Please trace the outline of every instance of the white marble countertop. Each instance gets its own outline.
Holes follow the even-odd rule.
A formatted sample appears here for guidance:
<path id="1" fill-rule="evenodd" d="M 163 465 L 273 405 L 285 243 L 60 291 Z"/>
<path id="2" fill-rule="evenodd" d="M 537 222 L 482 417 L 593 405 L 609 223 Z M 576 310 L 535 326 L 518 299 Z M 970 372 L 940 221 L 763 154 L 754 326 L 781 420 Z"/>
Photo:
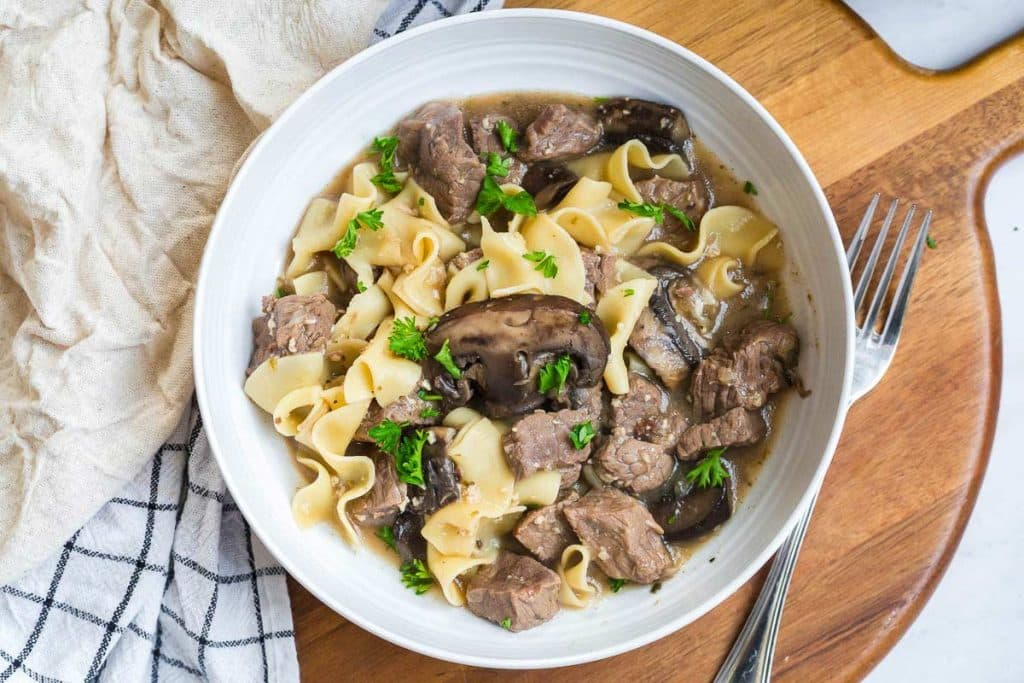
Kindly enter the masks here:
<path id="1" fill-rule="evenodd" d="M 956 553 L 942 581 L 914 624 L 867 679 L 871 683 L 903 683 L 907 681 L 945 682 L 1018 683 L 1024 680 L 1024 577 L 1024 494 L 1020 488 L 1024 480 L 1024 297 L 1024 205 L 1020 200 L 1024 185 L 1024 155 L 1007 162 L 993 177 L 985 202 L 985 217 L 994 249 L 1003 326 L 1003 365 L 1002 394 L 994 444 L 977 503 Z"/>

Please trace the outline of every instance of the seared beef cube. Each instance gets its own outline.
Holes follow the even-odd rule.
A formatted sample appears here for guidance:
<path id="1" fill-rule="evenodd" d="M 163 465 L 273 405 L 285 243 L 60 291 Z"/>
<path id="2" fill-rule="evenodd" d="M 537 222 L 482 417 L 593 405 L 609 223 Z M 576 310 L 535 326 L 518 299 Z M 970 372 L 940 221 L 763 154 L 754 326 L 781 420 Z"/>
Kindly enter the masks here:
<path id="1" fill-rule="evenodd" d="M 609 487 L 590 491 L 578 501 L 564 507 L 564 513 L 569 524 L 592 553 L 596 564 L 611 578 L 626 579 L 635 583 L 649 584 L 666 575 L 672 566 L 672 558 L 662 539 L 662 529 L 641 502 L 616 488 Z"/>
<path id="2" fill-rule="evenodd" d="M 611 98 L 598 106 L 598 116 L 608 141 L 618 144 L 633 139 L 641 139 L 652 152 L 681 152 L 684 144 L 691 136 L 688 124 L 682 111 L 672 106 L 654 102 L 626 97 Z"/>
<path id="3" fill-rule="evenodd" d="M 418 388 L 410 394 L 400 397 L 388 405 L 383 407 L 373 400 L 367 412 L 353 437 L 354 441 L 373 442 L 372 438 L 368 435 L 369 430 L 385 420 L 390 420 L 398 424 L 408 423 L 408 425 L 418 427 L 436 424 L 440 420 L 439 416 L 429 417 L 423 417 L 423 411 L 429 408 L 439 408 L 438 403 L 423 400 L 418 395 Z"/>
<path id="4" fill-rule="evenodd" d="M 425 485 L 423 497 L 419 508 L 425 515 L 429 515 L 448 504 L 459 500 L 461 479 L 455 463 L 448 455 L 448 450 L 456 434 L 456 430 L 448 427 L 433 427 L 429 430 L 429 439 L 422 450 L 422 457 Z"/>
<path id="5" fill-rule="evenodd" d="M 572 491 L 564 500 L 526 513 L 520 520 L 513 531 L 515 538 L 540 561 L 546 564 L 551 564 L 558 561 L 566 547 L 578 542 L 575 534 L 564 517 L 563 510 L 566 505 L 576 501 L 580 497 Z"/>
<path id="6" fill-rule="evenodd" d="M 349 509 L 352 518 L 359 524 L 375 527 L 392 524 L 408 502 L 407 489 L 406 484 L 399 479 L 393 458 L 379 450 L 370 455 L 375 467 L 375 477 L 373 486 L 365 495 L 353 501 Z"/>
<path id="7" fill-rule="evenodd" d="M 399 515 L 392 526 L 392 532 L 395 539 L 396 548 L 402 561 L 406 562 L 416 559 L 426 562 L 426 541 L 421 534 L 425 519 L 422 513 L 410 506 Z"/>
<path id="8" fill-rule="evenodd" d="M 629 338 L 629 344 L 670 390 L 674 390 L 680 388 L 690 373 L 690 366 L 670 332 L 663 323 L 649 308 L 644 308 Z"/>
<path id="9" fill-rule="evenodd" d="M 693 222 L 695 227 L 699 225 L 700 221 L 708 207 L 708 193 L 705 184 L 699 179 L 681 181 L 656 176 L 652 178 L 640 181 L 635 183 L 636 188 L 645 202 L 653 204 L 665 204 L 675 207 L 687 215 Z M 669 213 L 665 212 L 666 225 L 678 229 L 682 227 L 681 222 Z"/>
<path id="10" fill-rule="evenodd" d="M 518 481 L 539 471 L 558 470 L 563 474 L 562 487 L 570 486 L 579 477 L 580 464 L 588 459 L 591 450 L 590 443 L 580 450 L 575 449 L 568 435 L 571 428 L 589 419 L 583 410 L 561 410 L 554 413 L 536 412 L 521 419 L 503 436 L 503 448 L 509 464 Z"/>
<path id="11" fill-rule="evenodd" d="M 534 197 L 535 204 L 538 210 L 545 210 L 559 203 L 578 182 L 579 177 L 563 163 L 549 162 L 542 162 L 531 164 L 522 179 L 521 186 Z"/>
<path id="12" fill-rule="evenodd" d="M 799 343 L 795 330 L 787 325 L 763 320 L 759 320 L 747 325 L 740 333 L 727 336 L 722 345 L 701 362 L 694 374 L 690 389 L 693 406 L 698 417 L 705 419 L 720 415 L 737 406 L 753 410 L 763 407 L 769 394 L 777 392 L 790 384 L 788 372 L 796 365 Z"/>
<path id="13" fill-rule="evenodd" d="M 611 399 L 611 422 L 614 429 L 641 440 L 666 446 L 674 444 L 682 431 L 687 426 L 684 416 L 670 410 L 669 395 L 657 383 L 638 373 L 629 373 L 629 392 Z"/>
<path id="14" fill-rule="evenodd" d="M 664 446 L 639 440 L 617 432 L 603 442 L 596 452 L 592 461 L 595 474 L 604 482 L 616 485 L 635 493 L 641 493 L 658 488 L 667 480 L 673 471 L 674 459 L 666 451 Z"/>
<path id="15" fill-rule="evenodd" d="M 279 298 L 263 296 L 262 305 L 264 316 L 253 320 L 254 348 L 247 373 L 251 372 L 268 358 L 324 350 L 329 340 L 337 312 L 334 305 L 322 293 L 309 296 L 290 295 Z"/>
<path id="16" fill-rule="evenodd" d="M 561 160 L 579 157 L 584 155 L 597 145 L 601 137 L 601 128 L 597 121 L 589 114 L 562 104 L 546 105 L 526 130 L 524 143 L 520 148 L 518 155 L 523 161 L 532 162 L 547 160 Z"/>
<path id="17" fill-rule="evenodd" d="M 493 564 L 481 567 L 468 581 L 466 595 L 468 609 L 475 615 L 504 626 L 515 633 L 539 625 L 551 619 L 559 610 L 558 597 L 561 581 L 558 575 L 532 558 L 503 551 Z"/>
<path id="18" fill-rule="evenodd" d="M 499 121 L 504 121 L 511 126 L 512 130 L 518 132 L 518 125 L 509 117 L 494 113 L 490 113 L 480 116 L 474 116 L 469 119 L 469 127 L 472 146 L 478 155 L 485 156 L 489 153 L 495 153 L 504 158 L 509 157 L 502 144 L 496 128 Z M 528 168 L 526 164 L 512 156 L 508 161 L 509 172 L 507 176 L 494 178 L 499 184 L 508 183 L 520 184 Z"/>
<path id="19" fill-rule="evenodd" d="M 467 251 L 461 252 L 457 254 L 446 263 L 450 274 L 453 275 L 464 269 L 465 267 L 482 258 L 483 254 L 482 249 L 478 248 L 474 248 Z"/>
<path id="20" fill-rule="evenodd" d="M 429 103 L 398 125 L 399 156 L 411 165 L 415 181 L 434 198 L 442 215 L 452 223 L 463 222 L 471 213 L 484 176 L 485 167 L 465 139 L 463 115 L 460 109 L 454 105 L 445 103 Z"/>
<path id="21" fill-rule="evenodd" d="M 554 401 L 556 405 L 585 413 L 582 421 L 590 421 L 595 431 L 599 431 L 606 421 L 607 410 L 605 404 L 605 396 L 603 390 L 603 383 L 590 387 L 573 387 L 557 397 Z"/>
<path id="22" fill-rule="evenodd" d="M 706 423 L 690 427 L 682 435 L 678 443 L 676 452 L 681 461 L 694 459 L 706 450 L 723 447 L 750 445 L 759 441 L 765 436 L 766 426 L 760 412 L 737 407 Z"/>
<path id="23" fill-rule="evenodd" d="M 601 255 L 589 249 L 580 248 L 585 270 L 585 289 L 592 297 L 597 293 L 603 294 L 617 284 L 617 278 L 615 269 L 617 258 L 614 254 L 607 254 Z"/>

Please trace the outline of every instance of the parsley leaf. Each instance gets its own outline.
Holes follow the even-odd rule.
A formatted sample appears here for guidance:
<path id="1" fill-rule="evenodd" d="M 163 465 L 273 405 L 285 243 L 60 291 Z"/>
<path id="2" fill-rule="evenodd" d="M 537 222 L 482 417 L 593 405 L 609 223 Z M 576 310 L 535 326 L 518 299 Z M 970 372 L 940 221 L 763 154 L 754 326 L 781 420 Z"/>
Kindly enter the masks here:
<path id="1" fill-rule="evenodd" d="M 367 286 L 361 281 L 357 281 L 356 284 L 356 288 L 358 293 L 362 293 L 366 291 L 367 290 Z"/>
<path id="2" fill-rule="evenodd" d="M 545 394 L 554 388 L 556 394 L 561 392 L 569 375 L 572 365 L 570 356 L 567 354 L 563 354 L 554 362 L 548 363 L 543 366 L 539 372 L 538 381 L 539 390 Z"/>
<path id="3" fill-rule="evenodd" d="M 429 438 L 429 431 L 417 429 L 412 436 L 406 436 L 402 438 L 395 455 L 396 467 L 400 480 L 408 484 L 422 487 L 425 485 L 422 464 L 422 450 Z"/>
<path id="4" fill-rule="evenodd" d="M 451 353 L 449 339 L 445 339 L 440 350 L 432 357 L 443 366 L 454 379 L 460 379 L 462 375 L 461 371 L 455 363 L 454 359 Z"/>
<path id="5" fill-rule="evenodd" d="M 523 190 L 516 194 L 511 196 L 504 195 L 503 203 L 506 208 L 514 213 L 529 216 L 537 216 L 537 209 L 533 198 L 527 191 Z"/>
<path id="6" fill-rule="evenodd" d="M 489 266 L 491 261 L 487 260 L 483 260 L 483 261 L 479 263 L 476 267 L 477 272 L 478 271 L 482 271 L 486 270 Z"/>
<path id="7" fill-rule="evenodd" d="M 382 211 L 379 209 L 373 209 L 366 211 L 357 213 L 355 219 L 360 225 L 373 231 L 379 230 L 383 227 L 382 218 Z"/>
<path id="8" fill-rule="evenodd" d="M 427 592 L 433 586 L 433 578 L 422 561 L 418 559 L 414 559 L 410 561 L 403 563 L 400 568 L 401 580 L 404 586 L 414 591 L 417 595 L 421 595 Z"/>
<path id="9" fill-rule="evenodd" d="M 389 169 L 384 170 L 371 178 L 371 182 L 385 191 L 391 193 L 396 193 L 400 191 L 402 186 L 395 176 L 393 170 Z"/>
<path id="10" fill-rule="evenodd" d="M 386 453 L 394 455 L 397 451 L 399 447 L 403 428 L 409 426 L 408 422 L 397 423 L 390 419 L 386 419 L 368 430 L 368 435 L 377 444 L 378 448 Z"/>
<path id="11" fill-rule="evenodd" d="M 421 410 L 420 415 L 421 418 L 425 418 L 427 419 L 440 416 L 440 411 L 436 408 L 431 406 Z"/>
<path id="12" fill-rule="evenodd" d="M 611 97 L 601 96 L 592 97 L 595 104 L 604 104 L 610 101 Z"/>
<path id="13" fill-rule="evenodd" d="M 498 209 L 503 207 L 514 213 L 530 216 L 535 216 L 537 212 L 535 203 L 531 195 L 525 190 L 511 196 L 506 195 L 498 183 L 488 174 L 484 179 L 474 207 L 481 216 L 488 216 Z"/>
<path id="14" fill-rule="evenodd" d="M 499 119 L 496 124 L 495 128 L 504 149 L 508 152 L 513 153 L 518 150 L 518 134 L 512 126 L 508 122 L 503 119 Z"/>
<path id="15" fill-rule="evenodd" d="M 630 212 L 643 217 L 653 218 L 658 225 L 664 223 L 664 213 L 661 206 L 647 203 L 635 202 L 628 200 L 623 200 L 617 205 L 619 209 Z"/>
<path id="16" fill-rule="evenodd" d="M 661 208 L 675 218 L 681 222 L 688 231 L 695 232 L 697 228 L 694 222 L 686 213 L 674 206 L 667 204 L 662 204 Z"/>
<path id="17" fill-rule="evenodd" d="M 608 580 L 609 586 L 612 592 L 616 593 L 627 583 L 627 579 L 615 578 L 609 578 Z"/>
<path id="18" fill-rule="evenodd" d="M 399 141 L 398 136 L 376 136 L 373 141 L 372 146 L 373 151 L 380 154 L 380 160 L 382 168 L 389 169 L 393 168 L 394 157 Z"/>
<path id="19" fill-rule="evenodd" d="M 758 195 L 758 190 L 752 182 L 748 180 L 744 183 L 743 190 L 745 193 L 750 194 L 755 196 Z"/>
<path id="20" fill-rule="evenodd" d="M 569 438 L 576 450 L 582 450 L 596 436 L 596 432 L 591 422 L 589 420 L 573 426 L 569 433 Z"/>
<path id="21" fill-rule="evenodd" d="M 719 487 L 729 476 L 729 472 L 722 464 L 720 458 L 727 448 L 723 447 L 708 451 L 704 458 L 692 469 L 685 475 L 687 480 L 700 488 Z"/>
<path id="22" fill-rule="evenodd" d="M 926 239 L 926 244 L 929 249 L 937 249 L 937 243 L 935 239 L 929 234 Z"/>
<path id="23" fill-rule="evenodd" d="M 391 333 L 388 339 L 388 347 L 391 352 L 398 356 L 417 362 L 422 361 L 427 355 L 426 341 L 422 331 L 418 328 L 414 317 L 396 318 Z"/>
<path id="24" fill-rule="evenodd" d="M 494 152 L 490 152 L 486 155 L 487 159 L 486 174 L 491 176 L 500 177 L 506 177 L 510 171 L 510 160 L 506 159 L 501 159 L 500 155 Z"/>
<path id="25" fill-rule="evenodd" d="M 542 273 L 545 278 L 554 278 L 558 272 L 558 268 L 554 256 L 546 252 L 537 250 L 523 254 L 523 258 L 529 261 L 536 263 L 534 270 Z"/>
<path id="26" fill-rule="evenodd" d="M 417 393 L 417 395 L 421 400 L 426 401 L 438 401 L 442 400 L 442 396 L 439 394 L 432 394 L 428 393 L 426 389 L 420 389 Z"/>
<path id="27" fill-rule="evenodd" d="M 506 617 L 506 618 L 502 620 L 500 624 L 503 628 L 507 630 L 511 630 L 511 625 L 512 621 L 510 617 Z"/>
<path id="28" fill-rule="evenodd" d="M 332 250 L 339 259 L 347 257 L 352 253 L 356 246 L 358 238 L 357 232 L 358 224 L 353 218 L 348 224 L 345 232 L 335 245 Z"/>
<path id="29" fill-rule="evenodd" d="M 623 293 L 625 297 L 629 297 L 634 295 L 635 293 L 635 289 L 631 288 L 626 288 Z"/>
<path id="30" fill-rule="evenodd" d="M 591 315 L 589 311 L 583 311 L 579 313 L 578 319 L 581 324 L 586 325 L 590 324 L 591 320 Z"/>
<path id="31" fill-rule="evenodd" d="M 286 291 L 281 287 L 277 287 L 274 293 L 275 298 L 282 298 L 286 295 Z"/>
<path id="32" fill-rule="evenodd" d="M 384 542 L 385 545 L 390 549 L 397 552 L 396 543 L 392 527 L 390 526 L 382 526 L 377 531 L 375 535 Z"/>

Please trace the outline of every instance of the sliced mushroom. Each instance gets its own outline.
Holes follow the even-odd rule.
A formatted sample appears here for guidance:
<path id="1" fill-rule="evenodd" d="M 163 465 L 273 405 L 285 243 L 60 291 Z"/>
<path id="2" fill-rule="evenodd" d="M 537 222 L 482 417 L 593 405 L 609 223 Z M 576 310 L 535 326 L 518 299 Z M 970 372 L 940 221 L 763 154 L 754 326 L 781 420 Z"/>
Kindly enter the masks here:
<path id="1" fill-rule="evenodd" d="M 430 439 L 423 447 L 422 460 L 424 473 L 425 489 L 419 508 L 424 515 L 429 515 L 448 504 L 457 501 L 460 497 L 460 475 L 454 462 L 448 455 L 448 447 L 456 433 L 455 429 L 448 427 L 434 427 L 429 429 Z"/>
<path id="2" fill-rule="evenodd" d="M 684 540 L 699 537 L 712 531 L 731 517 L 736 501 L 736 495 L 733 480 L 733 469 L 730 463 L 722 461 L 731 476 L 720 487 L 699 488 L 691 484 L 682 476 L 676 483 L 675 489 L 671 495 L 650 506 L 651 513 L 656 521 L 664 530 L 665 539 L 671 541 Z"/>
<path id="3" fill-rule="evenodd" d="M 597 111 L 607 141 L 619 144 L 631 139 L 639 139 L 645 143 L 651 151 L 666 153 L 682 153 L 684 143 L 691 138 L 691 132 L 683 112 L 672 106 L 644 100 L 622 97 L 612 99 L 601 104 Z"/>
<path id="4" fill-rule="evenodd" d="M 543 210 L 555 205 L 563 199 L 580 178 L 563 163 L 547 162 L 542 162 L 531 165 L 524 176 L 521 183 L 524 189 L 533 195 L 538 210 Z"/>
<path id="5" fill-rule="evenodd" d="M 696 315 L 695 304 L 685 298 L 683 292 L 688 291 L 698 293 L 705 288 L 694 280 L 690 272 L 666 266 L 653 267 L 649 272 L 657 278 L 659 283 L 648 304 L 652 311 L 665 328 L 668 335 L 692 368 L 709 352 L 711 340 L 701 328 L 706 324 L 704 318 Z"/>
<path id="6" fill-rule="evenodd" d="M 570 357 L 570 369 L 565 388 L 594 386 L 600 381 L 610 349 L 608 335 L 601 324 L 579 322 L 580 314 L 590 310 L 570 298 L 551 295 L 519 294 L 464 305 L 446 313 L 426 335 L 430 357 L 424 369 L 432 385 L 445 399 L 448 407 L 463 405 L 476 393 L 483 399 L 485 412 L 491 417 L 500 418 L 521 414 L 541 405 L 549 397 L 538 387 L 538 375 L 545 364 L 555 362 L 562 356 Z M 456 379 L 434 358 L 446 340 L 461 377 Z"/>
<path id="7" fill-rule="evenodd" d="M 396 548 L 403 562 L 407 562 L 414 559 L 426 561 L 426 542 L 421 533 L 424 525 L 424 517 L 422 513 L 410 507 L 399 515 L 392 526 L 392 531 L 395 541 Z"/>

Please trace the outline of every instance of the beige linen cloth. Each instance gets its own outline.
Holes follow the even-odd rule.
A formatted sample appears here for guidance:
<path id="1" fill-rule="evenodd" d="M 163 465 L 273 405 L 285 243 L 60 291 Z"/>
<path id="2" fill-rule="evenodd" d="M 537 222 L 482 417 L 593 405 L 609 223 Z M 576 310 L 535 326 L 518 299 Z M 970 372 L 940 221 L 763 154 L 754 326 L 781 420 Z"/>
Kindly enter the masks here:
<path id="1" fill-rule="evenodd" d="M 50 555 L 104 503 L 126 485 L 172 431 L 192 390 L 191 343 L 192 292 L 204 241 L 234 165 L 251 141 L 300 93 L 333 66 L 364 47 L 387 0 L 0 0 L 0 503 L 0 584 L 7 583 Z"/>

